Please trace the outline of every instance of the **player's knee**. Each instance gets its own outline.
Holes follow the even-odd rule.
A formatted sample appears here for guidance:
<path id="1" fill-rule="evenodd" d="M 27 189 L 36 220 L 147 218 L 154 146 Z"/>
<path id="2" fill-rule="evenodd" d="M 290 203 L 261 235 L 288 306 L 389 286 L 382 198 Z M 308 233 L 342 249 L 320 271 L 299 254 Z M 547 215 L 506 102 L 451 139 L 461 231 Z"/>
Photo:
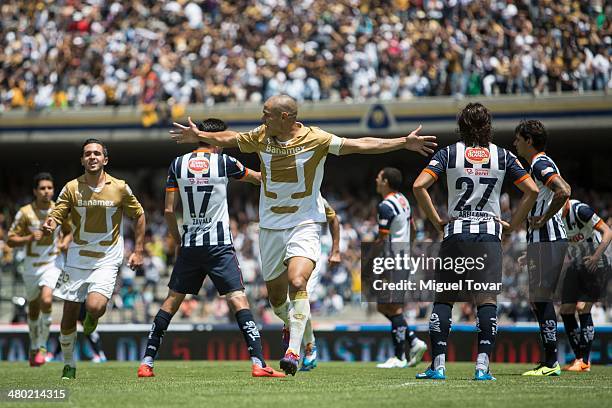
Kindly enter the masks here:
<path id="1" fill-rule="evenodd" d="M 302 276 L 298 275 L 289 279 L 290 291 L 294 292 L 297 291 L 302 291 L 306 290 L 307 280 Z"/>
<path id="2" fill-rule="evenodd" d="M 591 311 L 592 303 L 586 302 L 579 302 L 576 306 L 576 310 L 578 313 L 579 314 L 585 314 L 590 312 Z"/>
<path id="3" fill-rule="evenodd" d="M 229 306 L 234 313 L 241 310 L 249 308 L 248 300 L 244 291 L 240 290 L 241 291 L 234 291 L 226 294 L 226 298 Z"/>
<path id="4" fill-rule="evenodd" d="M 574 304 L 562 304 L 560 308 L 560 313 L 563 314 L 571 314 L 575 313 L 576 309 L 576 305 Z"/>
<path id="5" fill-rule="evenodd" d="M 52 296 L 47 296 L 49 297 L 42 297 L 40 303 L 40 307 L 42 311 L 46 313 L 50 312 L 52 305 Z"/>
<path id="6" fill-rule="evenodd" d="M 89 314 L 94 318 L 99 318 L 105 313 L 106 309 L 106 305 L 105 303 L 101 303 L 95 302 L 97 303 L 88 304 L 86 305 L 86 309 Z"/>

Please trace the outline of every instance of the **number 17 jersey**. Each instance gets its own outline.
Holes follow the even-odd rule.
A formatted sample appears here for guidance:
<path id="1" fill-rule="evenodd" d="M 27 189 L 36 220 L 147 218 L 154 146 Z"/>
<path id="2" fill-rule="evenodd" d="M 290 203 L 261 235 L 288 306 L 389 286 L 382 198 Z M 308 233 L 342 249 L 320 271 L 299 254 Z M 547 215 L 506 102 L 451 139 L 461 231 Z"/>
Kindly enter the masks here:
<path id="1" fill-rule="evenodd" d="M 468 147 L 462 142 L 458 142 L 438 151 L 432 158 L 429 164 L 424 170 L 436 179 L 445 172 L 448 192 L 448 215 L 450 220 L 444 229 L 444 238 L 456 234 L 465 233 L 494 235 L 501 239 L 500 208 L 500 196 L 502 185 L 506 176 L 517 185 L 529 177 L 528 173 L 520 164 L 515 155 L 503 148 L 491 143 L 486 147 Z"/>

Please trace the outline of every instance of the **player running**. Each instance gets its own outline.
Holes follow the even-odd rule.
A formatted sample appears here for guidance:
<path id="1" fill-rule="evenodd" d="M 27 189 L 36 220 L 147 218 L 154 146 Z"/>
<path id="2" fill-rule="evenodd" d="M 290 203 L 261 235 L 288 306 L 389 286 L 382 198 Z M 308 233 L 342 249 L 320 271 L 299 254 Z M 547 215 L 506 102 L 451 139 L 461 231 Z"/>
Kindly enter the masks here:
<path id="1" fill-rule="evenodd" d="M 458 115 L 458 127 L 461 138 L 459 142 L 438 151 L 414 183 L 414 194 L 420 206 L 437 230 L 445 232 L 439 255 L 440 258 L 459 256 L 457 246 L 467 243 L 477 244 L 486 251 L 487 265 L 485 270 L 488 281 L 501 282 L 502 250 L 501 244 L 502 226 L 510 231 L 517 230 L 525 220 L 536 199 L 538 190 L 533 181 L 512 153 L 492 143 L 491 114 L 481 103 L 469 103 Z M 481 293 L 474 297 L 477 308 L 478 350 L 474 380 L 495 380 L 490 371 L 489 362 L 496 338 L 497 312 L 495 293 Z M 432 355 L 432 365 L 424 372 L 416 375 L 416 379 L 446 379 L 445 361 L 447 350 L 447 341 L 450 331 L 453 302 L 435 301 L 433 307 L 429 327 Z M 503 182 L 507 177 L 524 193 L 510 224 L 500 221 L 500 195 Z M 448 192 L 448 213 L 450 220 L 446 225 L 436 210 L 427 189 L 445 172 Z"/>
<path id="2" fill-rule="evenodd" d="M 285 95 L 270 97 L 265 103 L 263 109 L 262 125 L 248 132 L 240 133 L 229 130 L 222 132 L 201 132 L 190 119 L 187 127 L 175 122 L 175 129 L 171 130 L 172 139 L 179 143 L 204 141 L 212 145 L 223 147 L 238 147 L 243 153 L 257 153 L 261 161 L 262 183 L 259 206 L 260 226 L 260 251 L 263 275 L 274 311 L 290 330 L 289 346 L 280 364 L 285 373 L 295 375 L 300 359 L 299 352 L 310 308 L 307 292 L 307 282 L 320 257 L 320 226 L 326 219 L 322 202 L 319 198 L 325 160 L 328 153 L 336 155 L 356 154 L 378 154 L 403 149 L 411 150 L 426 155 L 433 152 L 435 136 L 419 136 L 420 126 L 408 136 L 394 139 L 371 138 L 351 139 L 341 138 L 316 127 L 309 127 L 297 121 L 298 108 L 295 99 Z"/>
<path id="3" fill-rule="evenodd" d="M 409 254 L 411 240 L 414 228 L 410 205 L 406 197 L 399 191 L 402 184 L 402 175 L 400 170 L 390 167 L 386 167 L 379 172 L 376 178 L 376 190 L 383 198 L 377 208 L 378 230 L 377 243 L 385 243 L 385 250 L 392 252 L 385 255 L 393 258 L 393 244 L 405 246 Z M 408 339 L 410 343 L 409 362 L 405 357 L 405 349 L 407 325 L 404 315 L 404 304 L 403 299 L 397 303 L 377 302 L 377 310 L 391 322 L 391 335 L 394 348 L 394 355 L 385 362 L 377 365 L 378 368 L 400 368 L 417 366 L 427 349 L 426 343 L 419 339 L 412 330 L 408 330 Z"/>
<path id="4" fill-rule="evenodd" d="M 590 206 L 577 200 L 567 200 L 562 210 L 562 217 L 567 233 L 569 241 L 568 253 L 570 260 L 563 283 L 561 313 L 568 339 L 575 356 L 575 360 L 561 369 L 565 371 L 586 372 L 590 371 L 590 352 L 595 332 L 591 312 L 592 305 L 602 297 L 602 290 L 607 287 L 607 278 L 610 274 L 610 261 L 605 253 L 612 239 L 612 230 L 595 212 Z M 578 312 L 580 327 L 574 315 Z"/>
<path id="5" fill-rule="evenodd" d="M 66 222 L 62 229 L 46 237 L 40 229 L 55 204 L 52 200 L 54 193 L 54 183 L 51 174 L 42 172 L 34 176 L 33 183 L 33 193 L 35 198 L 33 202 L 20 208 L 8 233 L 7 245 L 11 247 L 20 247 L 25 246 L 25 255 L 23 277 L 28 305 L 28 323 L 30 343 L 29 363 L 33 368 L 45 364 L 47 352 L 47 344 L 51 322 L 52 294 L 64 264 L 64 258 L 61 252 L 66 250 L 71 238 L 70 224 Z"/>
<path id="6" fill-rule="evenodd" d="M 232 157 L 221 153 L 206 143 L 200 142 L 198 149 L 174 159 L 169 168 L 165 199 L 165 217 L 170 233 L 177 245 L 177 259 L 169 283 L 169 293 L 154 319 L 142 362 L 137 373 L 138 377 L 153 377 L 154 360 L 170 322 L 187 294 L 198 295 L 206 276 L 210 276 L 220 295 L 225 296 L 246 342 L 252 360 L 252 377 L 284 377 L 285 375 L 267 366 L 263 356 L 260 334 L 249 307 L 231 235 L 227 202 L 227 184 L 230 178 L 260 185 L 261 181 L 260 173 L 248 169 Z M 207 119 L 201 123 L 200 130 L 207 132 L 224 132 L 228 127 L 220 119 Z M 177 197 L 181 200 L 183 211 L 182 235 L 179 231 L 175 211 Z"/>
<path id="7" fill-rule="evenodd" d="M 64 358 L 63 379 L 76 379 L 76 364 L 74 360 L 74 347 L 77 335 L 76 327 L 81 305 L 84 301 L 87 310 L 83 326 L 84 335 L 92 334 L 97 326 L 98 320 L 105 312 L 108 301 L 112 296 L 118 270 L 123 260 L 124 246 L 122 228 L 123 215 L 135 220 L 135 248 L 128 260 L 128 265 L 133 269 L 142 265 L 145 228 L 145 215 L 142 207 L 125 181 L 117 179 L 105 172 L 105 167 L 108 163 L 108 151 L 104 144 L 96 139 L 87 139 L 82 146 L 81 163 L 86 171 L 83 175 L 67 183 L 61 191 L 56 205 L 43 225 L 43 231 L 49 235 L 69 216 L 74 227 L 73 238 L 68 249 L 66 264 L 53 294 L 64 301 L 60 338 L 59 340 Z"/>
<path id="8" fill-rule="evenodd" d="M 544 125 L 538 120 L 523 121 L 516 127 L 514 145 L 519 156 L 530 162 L 530 173 L 535 180 L 539 190 L 536 202 L 530 212 L 527 235 L 528 246 L 526 260 L 529 268 L 530 284 L 530 297 L 534 298 L 532 309 L 537 319 L 544 350 L 545 359 L 535 369 L 522 373 L 527 376 L 557 376 L 562 373 L 557 360 L 557 318 L 552 300 L 552 294 L 556 287 L 563 264 L 567 247 L 567 233 L 561 217 L 561 209 L 570 196 L 571 188 L 561 176 L 557 167 L 553 161 L 545 152 L 548 135 Z"/>

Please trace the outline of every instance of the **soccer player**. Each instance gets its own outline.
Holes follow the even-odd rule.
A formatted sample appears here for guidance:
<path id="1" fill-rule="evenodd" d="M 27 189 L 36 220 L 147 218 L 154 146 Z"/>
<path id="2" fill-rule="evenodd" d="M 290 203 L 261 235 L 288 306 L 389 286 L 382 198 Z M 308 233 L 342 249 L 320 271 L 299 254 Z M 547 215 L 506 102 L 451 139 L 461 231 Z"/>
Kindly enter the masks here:
<path id="1" fill-rule="evenodd" d="M 261 185 L 261 173 L 247 169 L 233 157 L 221 153 L 206 143 L 200 142 L 198 149 L 174 159 L 169 168 L 165 199 L 165 217 L 169 231 L 177 245 L 177 260 L 170 279 L 168 295 L 154 319 L 142 362 L 137 373 L 138 377 L 153 377 L 154 360 L 169 324 L 187 294 L 198 295 L 206 276 L 210 276 L 219 294 L 226 297 L 229 306 L 245 339 L 251 359 L 253 377 L 284 377 L 285 375 L 267 366 L 263 356 L 260 335 L 249 306 L 243 285 L 241 272 L 232 241 L 227 202 L 227 183 L 230 178 Z M 228 127 L 220 119 L 207 119 L 200 124 L 200 130 L 207 132 L 224 132 Z M 177 197 L 181 201 L 183 209 L 182 235 L 179 231 L 175 211 Z"/>
<path id="2" fill-rule="evenodd" d="M 566 371 L 585 372 L 591 371 L 590 352 L 595 332 L 591 312 L 592 304 L 602 296 L 602 289 L 607 287 L 606 279 L 610 272 L 610 262 L 605 253 L 612 239 L 612 230 L 595 212 L 590 206 L 577 200 L 566 201 L 562 211 L 562 219 L 566 228 L 569 241 L 568 253 L 571 262 L 567 270 L 563 283 L 561 313 L 568 339 L 576 358 L 562 369 Z M 574 315 L 577 311 L 580 322 L 580 327 Z"/>
<path id="3" fill-rule="evenodd" d="M 107 147 L 98 139 L 87 139 L 82 146 L 81 163 L 85 170 L 83 175 L 67 183 L 61 191 L 56 205 L 43 225 L 43 231 L 49 235 L 69 216 L 74 227 L 73 238 L 68 249 L 66 264 L 53 295 L 65 301 L 61 323 L 60 343 L 64 358 L 63 379 L 76 379 L 76 364 L 74 360 L 74 347 L 77 335 L 76 329 L 81 305 L 84 302 L 87 310 L 82 330 L 86 336 L 94 332 L 100 317 L 105 313 L 107 304 L 112 295 L 118 270 L 123 261 L 124 245 L 122 233 L 122 221 L 124 214 L 135 221 L 135 249 L 128 259 L 128 266 L 134 269 L 142 265 L 145 228 L 145 215 L 142 207 L 125 181 L 114 178 L 104 170 L 109 161 Z"/>
<path id="4" fill-rule="evenodd" d="M 538 188 L 512 153 L 492 143 L 491 113 L 481 103 L 469 103 L 458 115 L 458 129 L 462 140 L 438 151 L 414 183 L 413 190 L 418 203 L 437 230 L 444 231 L 444 237 L 438 257 L 456 256 L 456 247 L 466 243 L 482 244 L 487 260 L 486 274 L 489 279 L 501 281 L 502 259 L 501 236 L 503 227 L 510 231 L 519 229 L 536 199 Z M 477 306 L 478 352 L 474 380 L 496 380 L 490 372 L 489 363 L 495 342 L 497 321 L 496 293 L 479 293 L 474 299 Z M 450 331 L 453 302 L 435 301 L 433 307 L 429 328 L 432 351 L 432 364 L 426 371 L 417 375 L 416 379 L 445 379 L 445 364 L 448 336 Z M 503 182 L 507 177 L 524 193 L 510 224 L 500 221 L 500 195 Z M 445 172 L 448 192 L 448 214 L 450 221 L 445 224 L 436 210 L 428 193 L 427 189 Z"/>
<path id="5" fill-rule="evenodd" d="M 338 266 L 341 261 L 341 257 L 339 245 L 340 243 L 340 223 L 335 211 L 325 198 L 321 197 L 324 206 L 327 222 L 332 240 L 332 245 L 330 253 L 328 257 L 328 268 L 332 269 Z M 304 332 L 302 345 L 303 345 L 304 354 L 300 371 L 309 371 L 317 367 L 317 351 L 314 333 L 312 326 L 312 315 L 309 315 Z M 321 279 L 321 265 L 318 261 L 307 283 L 307 293 L 311 294 L 315 290 Z M 286 344 L 288 348 L 288 328 L 284 326 L 283 331 Z"/>
<path id="6" fill-rule="evenodd" d="M 257 153 L 261 161 L 262 183 L 259 208 L 260 224 L 260 250 L 263 276 L 267 286 L 269 299 L 277 316 L 281 318 L 290 331 L 289 346 L 280 364 L 285 372 L 294 375 L 298 368 L 300 347 L 310 309 L 307 293 L 307 282 L 320 256 L 320 224 L 325 222 L 325 214 L 322 202 L 319 198 L 326 154 L 342 155 L 354 153 L 361 154 L 378 154 L 403 149 L 411 150 L 426 155 L 433 152 L 435 136 L 419 136 L 420 126 L 408 136 L 391 139 L 374 138 L 344 139 L 315 127 L 309 127 L 297 121 L 298 108 L 295 99 L 285 95 L 278 95 L 270 98 L 264 103 L 262 125 L 248 132 L 240 133 L 229 130 L 222 132 L 201 132 L 190 119 L 187 127 L 175 122 L 175 129 L 170 131 L 172 139 L 179 143 L 202 141 L 221 147 L 238 147 L 243 153 Z"/>
<path id="7" fill-rule="evenodd" d="M 564 260 L 567 247 L 567 234 L 561 216 L 561 209 L 570 196 L 571 188 L 561 176 L 557 167 L 553 161 L 545 152 L 548 135 L 544 125 L 538 120 L 523 121 L 516 127 L 514 145 L 519 156 L 530 162 L 530 173 L 534 179 L 539 190 L 536 202 L 530 212 L 527 235 L 527 264 L 530 269 L 530 293 L 534 293 L 536 284 L 533 280 L 536 270 L 539 277 L 538 288 L 548 292 L 540 295 L 532 303 L 532 309 L 538 321 L 545 355 L 544 361 L 535 368 L 522 374 L 529 376 L 558 376 L 561 372 L 557 359 L 557 319 L 552 299 L 552 293 L 555 288 Z"/>
<path id="8" fill-rule="evenodd" d="M 385 167 L 376 176 L 376 190 L 383 198 L 377 208 L 378 230 L 377 242 L 389 244 L 386 248 L 393 252 L 396 248 L 392 247 L 393 243 L 400 245 L 410 251 L 411 236 L 414 236 L 411 210 L 409 202 L 403 194 L 399 191 L 402 184 L 402 175 L 400 170 L 392 167 Z M 378 368 L 403 368 L 408 366 L 412 367 L 419 363 L 427 349 L 426 343 L 416 337 L 413 331 L 408 331 L 408 337 L 410 344 L 409 362 L 405 357 L 405 348 L 407 325 L 404 315 L 404 303 L 390 303 L 378 302 L 377 310 L 391 322 L 391 335 L 394 347 L 394 355 L 385 362 L 377 365 Z"/>
<path id="9" fill-rule="evenodd" d="M 8 233 L 7 245 L 11 247 L 26 247 L 23 277 L 28 305 L 28 322 L 30 342 L 29 364 L 33 367 L 39 366 L 45 363 L 46 350 L 51 321 L 52 294 L 63 267 L 64 259 L 61 252 L 65 251 L 71 238 L 71 232 L 69 223 L 65 224 L 62 230 L 48 236 L 43 235 L 41 228 L 50 211 L 56 206 L 52 199 L 54 192 L 54 183 L 51 174 L 42 172 L 34 176 L 33 183 L 33 193 L 35 198 L 33 202 L 20 208 Z"/>

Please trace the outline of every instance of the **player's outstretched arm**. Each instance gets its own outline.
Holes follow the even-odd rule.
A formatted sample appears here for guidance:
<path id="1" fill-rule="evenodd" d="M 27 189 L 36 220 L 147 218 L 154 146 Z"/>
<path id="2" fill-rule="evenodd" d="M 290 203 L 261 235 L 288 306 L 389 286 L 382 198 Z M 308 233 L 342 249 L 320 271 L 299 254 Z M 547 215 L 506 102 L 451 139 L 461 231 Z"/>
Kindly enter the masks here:
<path id="1" fill-rule="evenodd" d="M 261 185 L 261 173 L 247 168 L 246 171 L 245 176 L 238 180 L 245 182 L 258 186 Z"/>
<path id="2" fill-rule="evenodd" d="M 128 259 L 128 265 L 131 269 L 135 270 L 137 268 L 142 266 L 143 264 L 144 245 L 146 224 L 144 212 L 136 218 L 135 228 L 135 244 L 134 251 Z"/>
<path id="3" fill-rule="evenodd" d="M 554 193 L 553 198 L 546 212 L 542 216 L 536 217 L 532 217 L 530 220 L 531 227 L 534 229 L 538 229 L 545 225 L 548 220 L 558 213 L 565 203 L 571 196 L 571 188 L 567 182 L 560 176 L 555 176 L 547 187 L 551 189 Z"/>
<path id="4" fill-rule="evenodd" d="M 369 137 L 354 139 L 345 139 L 339 153 L 340 155 L 353 154 L 379 154 L 404 149 L 413 151 L 425 156 L 432 154 L 434 149 L 437 145 L 436 140 L 436 136 L 422 136 L 417 133 L 423 128 L 420 124 L 419 127 L 413 131 L 407 136 L 398 138 L 388 139 Z"/>
<path id="5" fill-rule="evenodd" d="M 238 138 L 238 132 L 227 130 L 219 132 L 210 132 L 200 131 L 189 116 L 187 127 L 181 124 L 173 121 L 174 129 L 170 130 L 171 139 L 178 143 L 191 143 L 204 142 L 214 146 L 225 147 L 238 147 L 237 136 Z"/>
<path id="6" fill-rule="evenodd" d="M 515 231 L 521 228 L 526 218 L 536 202 L 539 190 L 537 186 L 531 177 L 527 177 L 521 182 L 516 185 L 523 193 L 516 211 L 513 215 L 510 224 L 508 232 Z"/>
<path id="7" fill-rule="evenodd" d="M 427 190 L 436 180 L 429 172 L 423 171 L 416 179 L 413 185 L 413 192 L 419 206 L 425 213 L 430 222 L 431 222 L 438 231 L 443 231 L 444 223 L 437 211 Z"/>

